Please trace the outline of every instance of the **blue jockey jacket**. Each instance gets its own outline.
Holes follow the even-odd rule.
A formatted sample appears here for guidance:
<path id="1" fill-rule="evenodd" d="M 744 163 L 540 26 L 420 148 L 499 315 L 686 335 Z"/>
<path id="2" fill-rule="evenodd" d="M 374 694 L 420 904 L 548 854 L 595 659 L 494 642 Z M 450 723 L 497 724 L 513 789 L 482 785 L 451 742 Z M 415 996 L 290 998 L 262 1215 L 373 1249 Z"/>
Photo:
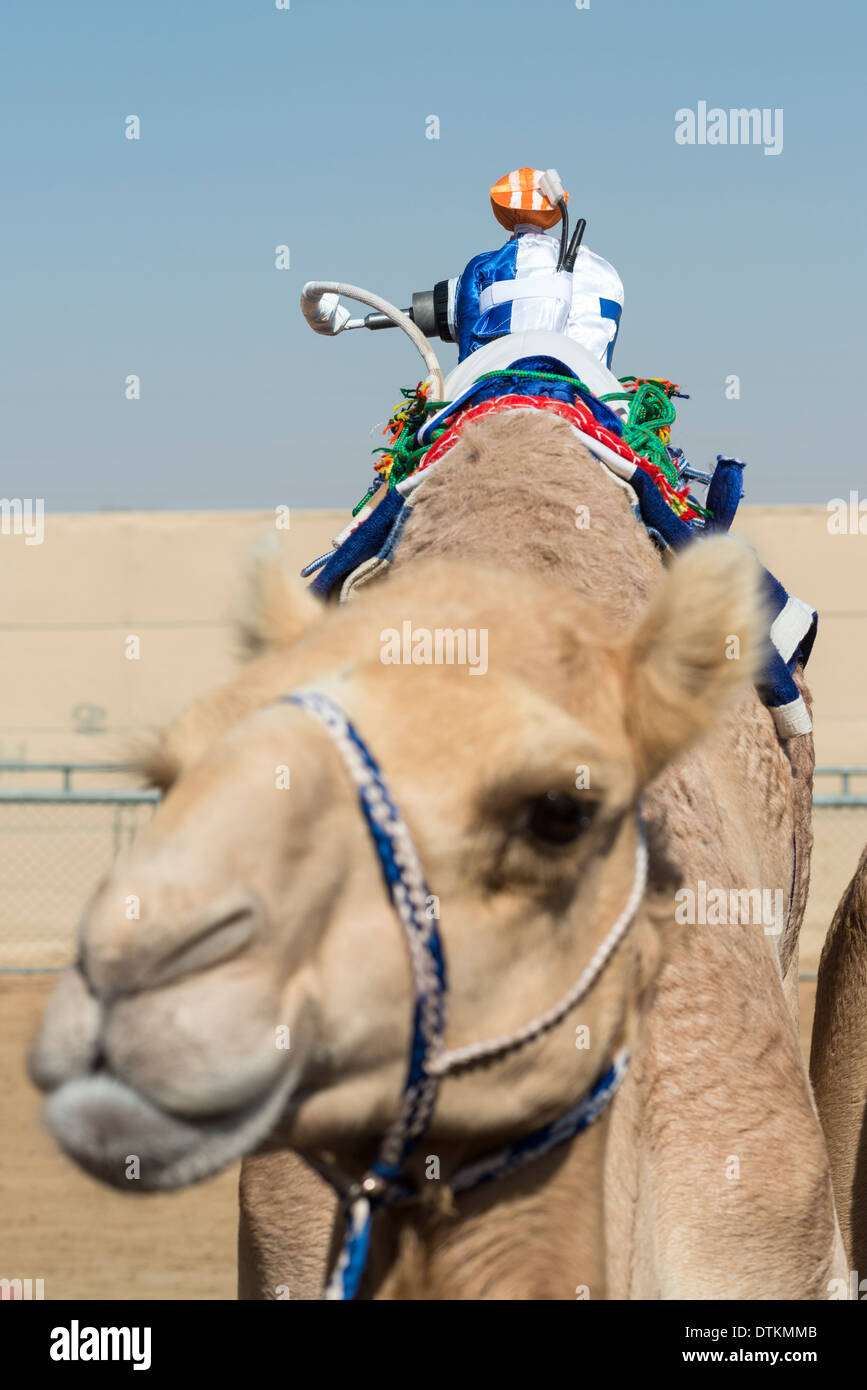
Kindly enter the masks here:
<path id="1" fill-rule="evenodd" d="M 614 267 L 585 247 L 580 248 L 573 272 L 557 272 L 559 238 L 540 231 L 535 226 L 519 224 L 514 235 L 502 248 L 473 257 L 458 279 L 450 283 L 450 316 L 461 362 L 476 349 L 508 333 L 539 329 L 564 333 L 610 366 L 623 306 L 623 285 Z"/>

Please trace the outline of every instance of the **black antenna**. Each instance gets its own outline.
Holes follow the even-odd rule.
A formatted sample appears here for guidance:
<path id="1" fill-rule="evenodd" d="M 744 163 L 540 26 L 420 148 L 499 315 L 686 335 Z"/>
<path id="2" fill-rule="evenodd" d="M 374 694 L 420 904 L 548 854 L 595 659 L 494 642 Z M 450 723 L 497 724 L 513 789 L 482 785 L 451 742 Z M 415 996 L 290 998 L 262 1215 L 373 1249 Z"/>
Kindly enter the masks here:
<path id="1" fill-rule="evenodd" d="M 586 227 L 586 219 L 580 218 L 577 223 L 568 249 L 560 267 L 569 272 L 573 271 L 574 267 Z"/>

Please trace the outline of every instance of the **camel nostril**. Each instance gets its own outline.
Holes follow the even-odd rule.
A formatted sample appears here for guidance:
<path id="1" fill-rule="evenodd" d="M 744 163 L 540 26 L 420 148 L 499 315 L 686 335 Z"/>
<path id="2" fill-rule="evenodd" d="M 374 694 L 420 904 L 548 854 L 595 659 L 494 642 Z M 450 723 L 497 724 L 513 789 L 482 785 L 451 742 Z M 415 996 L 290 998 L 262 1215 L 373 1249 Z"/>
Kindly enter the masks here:
<path id="1" fill-rule="evenodd" d="M 222 905 L 222 910 L 216 912 L 216 904 L 213 916 L 167 954 L 163 955 L 152 971 L 148 972 L 146 986 L 150 987 L 222 963 L 243 949 L 252 938 L 261 915 L 257 905 L 248 899 L 239 902 L 236 897 L 233 902 Z"/>

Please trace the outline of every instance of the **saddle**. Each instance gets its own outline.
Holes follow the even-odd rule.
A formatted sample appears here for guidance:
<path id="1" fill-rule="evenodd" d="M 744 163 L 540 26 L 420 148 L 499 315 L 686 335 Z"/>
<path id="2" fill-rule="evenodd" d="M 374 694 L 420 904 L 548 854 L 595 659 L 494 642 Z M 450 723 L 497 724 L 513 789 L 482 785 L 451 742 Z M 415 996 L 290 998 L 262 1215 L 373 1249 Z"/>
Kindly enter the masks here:
<path id="1" fill-rule="evenodd" d="M 471 354 L 446 377 L 442 401 L 429 400 L 427 382 L 403 391 L 404 400 L 387 427 L 393 442 L 383 452 L 373 484 L 354 510 L 352 523 L 335 539 L 333 549 L 307 565 L 301 575 L 313 578 L 310 589 L 322 598 L 345 602 L 357 588 L 379 575 L 391 562 L 412 509 L 414 490 L 458 441 L 466 425 L 489 414 L 515 410 L 544 410 L 567 420 L 580 442 L 628 493 L 634 514 L 661 550 L 676 550 L 705 534 L 729 530 L 743 493 L 743 461 L 719 455 L 712 475 L 695 470 L 669 440 L 675 413 L 671 398 L 684 395 L 674 383 L 655 378 L 617 378 L 592 353 L 564 335 L 544 330 L 505 335 Z M 818 617 L 814 609 L 791 595 L 769 571 L 763 570 L 766 601 L 772 618 L 764 674 L 756 689 L 772 715 L 781 739 L 812 731 L 811 718 L 794 679 L 795 668 L 806 664 L 817 632 Z M 689 490 L 696 481 L 707 486 L 703 504 Z"/>

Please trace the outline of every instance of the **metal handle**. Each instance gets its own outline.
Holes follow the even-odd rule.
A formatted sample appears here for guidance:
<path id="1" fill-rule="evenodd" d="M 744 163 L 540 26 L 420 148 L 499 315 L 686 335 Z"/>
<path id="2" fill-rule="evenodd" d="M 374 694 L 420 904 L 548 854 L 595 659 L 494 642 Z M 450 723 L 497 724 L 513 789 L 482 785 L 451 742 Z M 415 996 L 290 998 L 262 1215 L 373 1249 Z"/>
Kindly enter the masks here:
<path id="1" fill-rule="evenodd" d="M 341 282 L 307 282 L 302 289 L 301 308 L 307 322 L 318 333 L 333 336 L 347 328 L 352 322 L 349 312 L 339 302 L 341 295 L 368 305 L 379 314 L 386 316 L 406 333 L 418 350 L 428 370 L 436 400 L 443 397 L 443 375 L 438 360 L 423 333 L 408 315 L 380 296 L 355 286 Z"/>

